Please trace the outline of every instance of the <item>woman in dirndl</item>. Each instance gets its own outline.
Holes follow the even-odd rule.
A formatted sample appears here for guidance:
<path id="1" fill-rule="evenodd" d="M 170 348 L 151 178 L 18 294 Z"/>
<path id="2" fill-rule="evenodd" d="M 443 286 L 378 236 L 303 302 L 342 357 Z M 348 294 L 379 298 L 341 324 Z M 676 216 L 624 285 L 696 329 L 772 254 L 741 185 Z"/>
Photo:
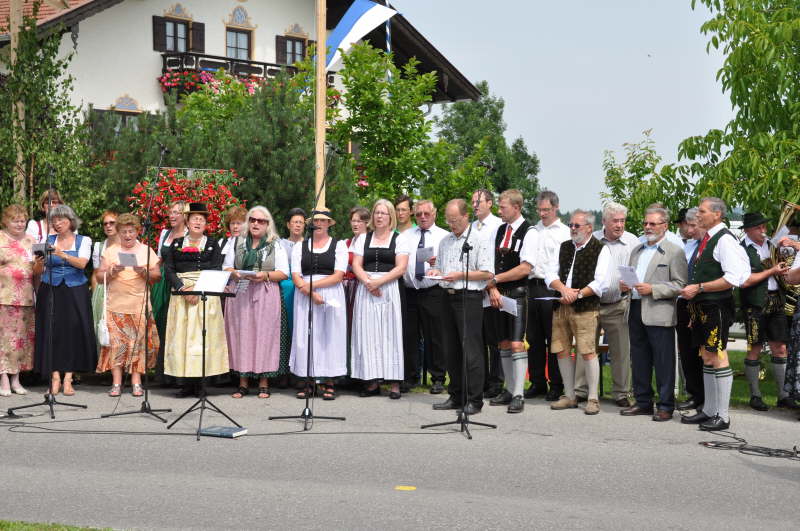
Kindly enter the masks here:
<path id="1" fill-rule="evenodd" d="M 166 375 L 184 379 L 182 389 L 175 395 L 180 398 L 200 393 L 199 380 L 203 373 L 202 325 L 203 315 L 203 306 L 198 295 L 171 296 L 168 311 L 166 329 L 164 371 Z M 165 273 L 170 285 L 174 290 L 191 291 L 203 270 L 220 270 L 222 265 L 222 255 L 218 243 L 206 234 L 208 212 L 204 203 L 189 203 L 186 237 L 175 238 L 171 245 L 165 264 Z M 210 295 L 205 302 L 206 322 L 205 377 L 229 372 L 228 353 L 220 297 Z"/>
<path id="2" fill-rule="evenodd" d="M 131 214 L 123 214 L 117 218 L 119 244 L 105 248 L 101 257 L 101 264 L 95 275 L 105 287 L 106 307 L 105 320 L 109 335 L 109 345 L 100 347 L 100 358 L 96 369 L 98 373 L 112 371 L 112 386 L 107 395 L 114 397 L 121 396 L 123 372 L 131 373 L 131 393 L 135 398 L 144 395 L 140 377 L 146 369 L 154 367 L 157 354 L 158 335 L 154 320 L 148 314 L 146 306 L 146 282 L 148 270 L 147 265 L 149 260 L 149 279 L 152 284 L 160 279 L 159 261 L 154 251 L 148 246 L 138 241 L 141 225 L 139 218 Z M 127 267 L 120 265 L 120 257 L 122 253 L 135 255 L 136 266 Z"/>
<path id="3" fill-rule="evenodd" d="M 394 206 L 389 200 L 379 199 L 373 207 L 370 222 L 371 231 L 353 247 L 353 269 L 359 281 L 353 317 L 352 346 L 352 377 L 366 382 L 361 396 L 379 395 L 379 380 L 391 382 L 390 399 L 400 399 L 400 383 L 403 379 L 403 345 L 401 304 L 398 280 L 405 272 L 408 261 L 409 250 L 405 244 L 406 239 L 400 236 L 395 230 L 397 223 Z"/>
<path id="4" fill-rule="evenodd" d="M 103 253 L 107 248 L 118 244 L 119 240 L 117 232 L 116 221 L 118 216 L 117 212 L 110 210 L 106 210 L 100 218 L 103 231 L 106 237 L 103 241 L 94 242 L 92 248 L 92 263 L 94 272 L 91 276 L 90 280 L 91 284 L 91 298 L 94 326 L 96 331 L 98 323 L 103 315 L 104 286 L 102 281 L 102 277 L 98 277 L 97 272 L 101 266 L 101 258 Z M 100 350 L 100 345 L 98 345 L 98 353 Z"/>
<path id="5" fill-rule="evenodd" d="M 273 217 L 264 206 L 255 206 L 248 212 L 241 236 L 234 238 L 230 254 L 226 256 L 223 268 L 231 272 L 231 278 L 237 282 L 237 295 L 226 303 L 225 325 L 229 351 L 230 367 L 239 377 L 239 387 L 232 397 L 241 398 L 249 393 L 248 387 L 250 378 L 258 379 L 258 397 L 263 399 L 270 398 L 269 378 L 281 376 L 288 372 L 289 339 L 286 315 L 280 291 L 279 282 L 288 278 L 289 270 L 288 258 L 275 231 Z"/>
<path id="6" fill-rule="evenodd" d="M 322 398 L 326 400 L 334 400 L 336 396 L 333 378 L 346 374 L 346 332 L 347 326 L 344 290 L 341 282 L 347 267 L 348 254 L 346 243 L 330 236 L 328 230 L 335 222 L 328 210 L 315 210 L 308 222 L 314 225 L 313 237 L 293 247 L 292 256 L 292 278 L 296 288 L 294 299 L 294 322 L 290 363 L 291 372 L 297 376 L 313 378 L 321 382 Z M 302 399 L 310 395 L 315 390 L 309 385 L 299 391 L 296 396 Z M 308 344 L 308 329 L 309 307 L 313 321 L 312 345 Z M 309 346 L 313 355 L 309 357 Z"/>

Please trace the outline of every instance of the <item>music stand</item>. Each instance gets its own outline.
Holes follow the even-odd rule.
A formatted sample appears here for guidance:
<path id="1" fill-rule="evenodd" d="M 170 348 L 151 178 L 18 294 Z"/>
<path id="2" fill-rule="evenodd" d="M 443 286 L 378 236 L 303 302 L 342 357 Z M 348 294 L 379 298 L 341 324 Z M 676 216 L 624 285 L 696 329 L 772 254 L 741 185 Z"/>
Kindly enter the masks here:
<path id="1" fill-rule="evenodd" d="M 201 378 L 200 395 L 199 399 L 167 427 L 169 429 L 191 412 L 199 409 L 200 413 L 198 427 L 196 437 L 199 442 L 202 426 L 203 414 L 206 409 L 214 411 L 222 415 L 239 428 L 243 427 L 235 421 L 207 398 L 205 389 L 206 377 L 206 305 L 207 297 L 214 296 L 222 298 L 235 296 L 235 294 L 222 292 L 190 291 L 172 291 L 172 296 L 188 296 L 192 295 L 199 296 L 202 302 L 202 371 Z"/>

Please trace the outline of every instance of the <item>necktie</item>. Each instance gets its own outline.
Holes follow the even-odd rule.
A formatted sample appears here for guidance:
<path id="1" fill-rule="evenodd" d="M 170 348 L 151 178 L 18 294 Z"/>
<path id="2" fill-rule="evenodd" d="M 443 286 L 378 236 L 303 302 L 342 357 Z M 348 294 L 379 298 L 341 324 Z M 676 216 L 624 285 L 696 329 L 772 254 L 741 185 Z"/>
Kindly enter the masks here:
<path id="1" fill-rule="evenodd" d="M 507 225 L 507 227 L 505 235 L 503 241 L 501 245 L 501 248 L 509 248 L 511 236 L 512 234 L 512 229 L 511 225 Z"/>
<path id="2" fill-rule="evenodd" d="M 696 257 L 698 260 L 701 256 L 705 248 L 708 241 L 709 241 L 710 237 L 708 233 L 706 233 L 701 241 L 701 242 L 698 248 Z"/>
<path id="3" fill-rule="evenodd" d="M 417 260 L 415 266 L 415 278 L 421 281 L 425 274 L 424 261 Z M 425 237 L 426 229 L 420 229 L 421 237 L 418 245 L 418 249 L 423 249 L 425 246 Z"/>

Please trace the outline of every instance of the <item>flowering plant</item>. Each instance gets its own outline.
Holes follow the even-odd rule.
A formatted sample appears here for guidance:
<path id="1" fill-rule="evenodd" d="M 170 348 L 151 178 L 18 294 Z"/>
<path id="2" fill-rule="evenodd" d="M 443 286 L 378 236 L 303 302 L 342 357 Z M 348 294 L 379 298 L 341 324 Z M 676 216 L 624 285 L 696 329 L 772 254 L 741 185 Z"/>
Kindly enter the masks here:
<path id="1" fill-rule="evenodd" d="M 191 92 L 198 89 L 203 85 L 214 79 L 214 75 L 206 71 L 199 71 L 186 70 L 182 71 L 168 71 L 157 79 L 161 87 L 162 92 L 167 92 L 171 89 L 176 88 L 187 92 Z"/>
<path id="2" fill-rule="evenodd" d="M 155 189 L 149 221 L 154 226 L 153 237 L 157 238 L 161 230 L 169 227 L 169 213 L 170 205 L 177 201 L 205 203 L 209 213 L 207 217 L 207 234 L 213 234 L 220 230 L 223 212 L 230 207 L 236 205 L 244 206 L 244 202 L 233 195 L 232 189 L 240 185 L 240 179 L 235 170 L 200 170 L 169 168 L 164 168 L 156 177 L 154 168 L 151 172 L 153 176 L 137 183 L 128 199 L 133 212 L 143 218 L 147 212 L 152 179 L 156 178 Z M 197 248 L 192 251 L 184 247 L 183 252 L 199 252 Z M 155 244 L 158 242 L 151 241 L 147 244 Z"/>

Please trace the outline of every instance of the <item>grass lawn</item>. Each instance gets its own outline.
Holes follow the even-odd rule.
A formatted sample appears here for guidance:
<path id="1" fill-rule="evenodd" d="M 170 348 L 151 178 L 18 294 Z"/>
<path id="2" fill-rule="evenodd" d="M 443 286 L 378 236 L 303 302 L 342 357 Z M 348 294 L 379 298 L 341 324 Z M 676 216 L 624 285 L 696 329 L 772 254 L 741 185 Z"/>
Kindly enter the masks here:
<path id="1" fill-rule="evenodd" d="M 0 531 L 61 531 L 84 530 L 93 530 L 96 528 L 87 528 L 53 524 L 31 523 L 25 522 L 0 520 Z"/>

